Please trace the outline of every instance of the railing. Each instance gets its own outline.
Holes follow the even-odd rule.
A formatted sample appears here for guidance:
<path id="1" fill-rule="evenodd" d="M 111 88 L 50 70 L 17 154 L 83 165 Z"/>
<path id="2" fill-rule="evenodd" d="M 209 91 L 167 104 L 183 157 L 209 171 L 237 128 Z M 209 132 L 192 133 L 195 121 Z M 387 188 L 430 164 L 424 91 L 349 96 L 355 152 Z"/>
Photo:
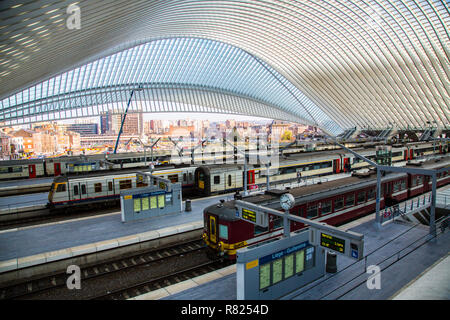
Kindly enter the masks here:
<path id="1" fill-rule="evenodd" d="M 40 206 L 44 206 L 47 204 L 45 203 L 37 203 L 37 201 L 35 200 L 33 201 L 20 201 L 20 203 L 13 203 L 4 205 L 0 205 L 0 213 L 8 213 L 12 211 L 18 211 L 16 210 L 25 207 Z"/>
<path id="2" fill-rule="evenodd" d="M 403 203 L 394 205 L 395 206 L 388 207 L 380 211 L 381 224 L 383 225 L 394 220 L 401 215 L 403 217 L 414 211 L 425 209 L 430 206 L 431 200 L 431 193 L 426 193 L 428 194 L 421 195 L 415 198 L 408 200 Z"/>
<path id="3" fill-rule="evenodd" d="M 444 208 L 447 208 L 447 206 L 450 206 L 450 195 L 446 194 L 437 194 L 436 199 L 436 205 L 442 206 L 442 204 Z"/>
<path id="4" fill-rule="evenodd" d="M 285 298 L 290 299 L 301 296 L 302 294 L 309 293 L 316 288 L 321 295 L 319 299 L 340 299 L 367 281 L 367 265 L 375 265 L 380 267 L 380 272 L 385 270 L 399 261 L 444 233 L 449 226 L 450 217 L 446 216 L 436 221 L 436 225 L 438 229 L 435 236 L 426 235 L 420 236 L 393 253 L 390 252 L 382 253 L 382 249 L 404 236 L 408 238 L 408 233 L 421 224 L 414 225 L 388 241 L 384 244 L 367 254 L 363 259 L 351 263 L 336 273 L 325 275 L 323 279 L 309 285 L 304 286 L 301 290 L 292 293 L 285 296 Z M 344 283 L 334 283 L 329 281 L 335 279 L 347 279 Z"/>

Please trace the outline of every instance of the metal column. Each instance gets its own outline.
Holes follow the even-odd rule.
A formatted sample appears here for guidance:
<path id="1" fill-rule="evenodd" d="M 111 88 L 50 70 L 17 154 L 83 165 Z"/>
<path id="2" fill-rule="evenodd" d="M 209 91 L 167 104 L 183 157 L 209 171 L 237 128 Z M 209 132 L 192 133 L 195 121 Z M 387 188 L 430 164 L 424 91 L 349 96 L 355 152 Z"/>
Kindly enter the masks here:
<path id="1" fill-rule="evenodd" d="M 432 193 L 430 218 L 429 233 L 430 237 L 435 237 L 436 235 L 435 213 L 436 201 L 437 176 L 436 173 L 435 171 L 431 177 L 432 179 Z"/>
<path id="2" fill-rule="evenodd" d="M 381 188 L 381 171 L 378 167 L 377 170 L 377 177 L 376 196 L 376 212 L 375 223 L 378 228 L 381 228 L 380 209 Z"/>

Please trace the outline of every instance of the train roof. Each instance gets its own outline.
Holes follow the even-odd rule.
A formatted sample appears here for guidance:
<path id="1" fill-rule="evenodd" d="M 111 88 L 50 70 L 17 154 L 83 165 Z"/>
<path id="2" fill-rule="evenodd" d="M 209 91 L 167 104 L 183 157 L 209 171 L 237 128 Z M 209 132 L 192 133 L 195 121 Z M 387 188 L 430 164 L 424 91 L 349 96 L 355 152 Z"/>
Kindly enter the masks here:
<path id="1" fill-rule="evenodd" d="M 311 202 L 360 189 L 376 184 L 376 172 L 372 171 L 367 177 L 362 178 L 354 176 L 330 181 L 319 184 L 316 184 L 289 189 L 283 192 L 288 192 L 294 196 L 296 200 L 296 205 L 302 204 L 307 202 Z M 230 221 L 239 220 L 236 216 L 234 206 L 236 201 L 233 200 L 211 206 L 205 209 L 209 212 L 217 215 Z M 279 196 L 274 192 L 267 193 L 244 197 L 242 200 L 276 209 L 279 209 Z M 450 158 L 448 157 L 439 161 L 434 160 L 423 162 L 420 168 L 427 169 L 437 169 L 450 165 Z M 382 182 L 393 180 L 408 175 L 405 173 L 390 173 L 382 177 Z M 417 168 L 417 165 L 408 165 L 405 167 Z"/>
<path id="2" fill-rule="evenodd" d="M 133 167 L 135 168 L 124 169 L 118 170 L 120 169 L 106 170 L 101 171 L 89 172 L 71 173 L 69 176 L 65 175 L 64 176 L 66 180 L 71 179 L 71 180 L 76 179 L 85 179 L 98 177 L 102 177 L 114 175 L 121 176 L 119 175 L 134 174 L 139 171 L 144 172 L 149 172 L 148 167 L 143 167 L 139 168 Z M 172 166 L 163 166 L 155 168 L 154 173 L 159 173 L 159 172 L 163 173 L 167 171 L 184 169 L 190 166 L 176 166 L 170 165 Z M 56 179 L 60 177 L 55 177 Z"/>

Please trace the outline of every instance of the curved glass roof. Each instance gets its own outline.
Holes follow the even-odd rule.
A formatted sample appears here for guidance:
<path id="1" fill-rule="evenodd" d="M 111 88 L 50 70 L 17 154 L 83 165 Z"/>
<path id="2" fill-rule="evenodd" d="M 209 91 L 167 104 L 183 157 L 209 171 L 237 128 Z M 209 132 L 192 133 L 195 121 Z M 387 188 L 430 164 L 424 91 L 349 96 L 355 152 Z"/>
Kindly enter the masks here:
<path id="1" fill-rule="evenodd" d="M 337 133 L 349 127 L 384 127 L 392 125 L 401 128 L 421 126 L 432 123 L 442 126 L 450 126 L 449 104 L 449 9 L 446 1 L 401 0 L 323 0 L 209 1 L 179 0 L 175 1 L 115 0 L 113 5 L 106 0 L 76 2 L 80 9 L 81 29 L 68 30 L 66 25 L 68 1 L 25 0 L 20 4 L 7 0 L 0 3 L 2 18 L 0 22 L 0 98 L 5 99 L 34 86 L 38 87 L 48 80 L 61 81 L 63 73 L 74 78 L 100 69 L 112 73 L 99 73 L 94 77 L 89 76 L 94 86 L 88 89 L 83 81 L 76 84 L 66 76 L 63 80 L 84 93 L 83 101 L 79 92 L 61 106 L 54 99 L 67 100 L 68 92 L 64 90 L 53 96 L 40 96 L 42 114 L 58 109 L 61 117 L 74 116 L 66 110 L 89 108 L 98 102 L 114 103 L 127 100 L 126 95 L 138 83 L 126 83 L 125 79 L 136 79 L 148 85 L 138 95 L 167 95 L 172 104 L 187 105 L 189 96 L 196 107 L 253 114 L 260 109 L 267 116 L 317 124 L 331 133 Z M 178 64 L 154 72 L 165 81 L 138 73 L 140 66 L 138 62 L 119 76 L 120 68 L 112 67 L 112 57 L 120 58 L 124 66 L 128 63 L 123 54 L 128 51 L 130 64 L 157 43 L 161 45 L 166 41 L 205 42 L 184 51 L 185 59 L 194 59 L 198 48 L 205 48 L 196 61 L 207 61 L 213 71 L 214 63 L 207 58 L 210 46 L 227 47 L 237 52 L 223 59 L 222 70 L 235 79 L 221 79 L 219 71 L 215 78 L 206 71 L 195 70 L 196 77 Z M 9 100 L 1 105 L 4 121 L 14 121 L 27 109 L 18 103 Z M 256 81 L 245 82 L 255 70 L 267 86 L 257 92 Z M 246 54 L 254 69 L 237 68 L 237 63 L 246 63 Z M 178 56 L 169 52 L 160 58 L 169 63 Z M 105 95 L 105 86 L 114 87 L 119 98 L 112 93 Z M 180 67 L 178 77 L 167 76 Z M 201 82 L 209 76 L 217 83 Z M 171 49 L 182 51 L 181 45 Z"/>
<path id="2" fill-rule="evenodd" d="M 30 122 L 96 115 L 109 108 L 116 112 L 123 112 L 132 90 L 136 89 L 130 111 L 156 112 L 163 111 L 197 111 L 207 106 L 209 112 L 239 113 L 293 120 L 323 127 L 334 133 L 343 130 L 335 123 L 291 83 L 266 63 L 241 49 L 220 42 L 195 38 L 171 38 L 157 40 L 127 49 L 61 74 L 0 101 L 2 113 L 0 115 L 8 124 L 20 124 Z M 234 104 L 228 100 L 240 98 L 241 106 Z"/>

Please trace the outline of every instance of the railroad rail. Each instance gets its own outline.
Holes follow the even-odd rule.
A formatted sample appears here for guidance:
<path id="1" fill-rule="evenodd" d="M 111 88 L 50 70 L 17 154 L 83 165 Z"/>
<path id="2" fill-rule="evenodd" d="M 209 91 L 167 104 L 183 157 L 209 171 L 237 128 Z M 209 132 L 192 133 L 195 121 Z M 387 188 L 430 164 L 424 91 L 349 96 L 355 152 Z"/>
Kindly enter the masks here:
<path id="1" fill-rule="evenodd" d="M 188 272 L 184 263 L 178 262 L 179 258 L 186 260 L 191 255 L 198 257 L 205 249 L 202 240 L 198 239 L 184 243 L 142 252 L 129 256 L 83 267 L 81 265 L 81 285 L 84 290 L 68 290 L 66 282 L 69 276 L 65 272 L 32 279 L 21 282 L 8 284 L 0 288 L 0 300 L 23 299 L 96 299 L 107 298 L 113 294 L 117 297 L 118 292 L 122 292 L 122 297 L 127 297 L 125 293 L 143 283 L 142 279 L 136 280 L 132 275 L 141 271 L 147 274 L 153 273 L 153 269 L 157 264 L 164 269 L 161 274 L 145 282 L 154 282 L 180 272 Z M 212 262 L 208 259 L 201 260 L 197 258 L 198 262 L 187 268 L 192 269 L 204 267 Z M 119 287 L 110 289 L 103 284 L 109 284 L 113 282 L 120 282 Z M 173 257 L 172 262 L 168 261 Z"/>

